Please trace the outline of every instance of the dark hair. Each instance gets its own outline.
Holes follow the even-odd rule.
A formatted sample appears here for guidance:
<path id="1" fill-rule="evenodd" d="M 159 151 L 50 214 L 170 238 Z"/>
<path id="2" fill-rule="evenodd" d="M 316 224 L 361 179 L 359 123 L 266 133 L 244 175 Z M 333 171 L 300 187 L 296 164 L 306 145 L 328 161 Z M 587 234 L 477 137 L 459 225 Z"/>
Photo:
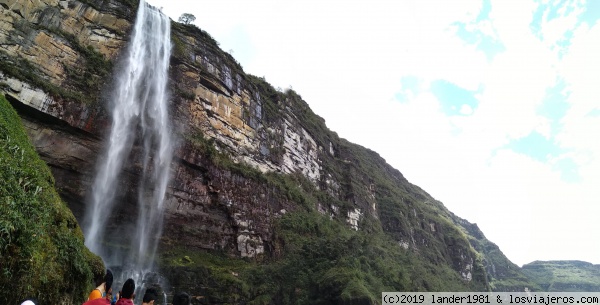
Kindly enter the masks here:
<path id="1" fill-rule="evenodd" d="M 150 288 L 146 289 L 142 302 L 147 303 L 151 301 L 156 300 L 158 296 L 158 293 L 156 289 L 152 288 Z"/>
<path id="2" fill-rule="evenodd" d="M 110 290 L 112 286 L 113 282 L 113 275 L 112 273 L 108 268 L 106 274 L 104 278 L 105 286 L 105 291 L 108 293 Z"/>
<path id="3" fill-rule="evenodd" d="M 131 299 L 134 293 L 135 289 L 135 283 L 133 279 L 129 278 L 130 279 L 127 279 L 123 285 L 121 292 L 121 297 Z"/>
<path id="4" fill-rule="evenodd" d="M 173 305 L 189 305 L 190 303 L 190 297 L 187 293 L 183 292 L 180 292 L 173 297 Z"/>

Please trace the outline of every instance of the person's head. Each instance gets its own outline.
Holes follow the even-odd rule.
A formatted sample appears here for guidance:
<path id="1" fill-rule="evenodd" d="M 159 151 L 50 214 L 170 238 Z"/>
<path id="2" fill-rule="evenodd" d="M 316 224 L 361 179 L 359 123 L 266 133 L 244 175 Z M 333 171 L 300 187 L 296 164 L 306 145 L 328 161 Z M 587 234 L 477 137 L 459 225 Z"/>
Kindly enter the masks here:
<path id="1" fill-rule="evenodd" d="M 135 283 L 133 279 L 129 278 L 130 279 L 127 279 L 123 285 L 120 295 L 122 298 L 133 299 L 134 295 L 135 287 Z"/>
<path id="2" fill-rule="evenodd" d="M 104 278 L 105 288 L 105 292 L 109 293 L 111 290 L 113 282 L 113 275 L 112 273 L 108 268 L 106 274 Z"/>
<path id="3" fill-rule="evenodd" d="M 102 276 L 103 275 L 96 275 L 98 276 L 94 278 L 94 283 L 96 287 L 101 286 L 105 281 L 105 279 L 106 275 Z"/>
<path id="4" fill-rule="evenodd" d="M 158 296 L 158 292 L 153 288 L 149 288 L 147 289 L 146 289 L 142 302 L 145 303 L 149 304 L 153 304 L 155 300 L 156 300 Z"/>
<path id="5" fill-rule="evenodd" d="M 190 305 L 191 298 L 190 297 L 187 293 L 183 292 L 180 292 L 173 297 L 173 305 Z"/>

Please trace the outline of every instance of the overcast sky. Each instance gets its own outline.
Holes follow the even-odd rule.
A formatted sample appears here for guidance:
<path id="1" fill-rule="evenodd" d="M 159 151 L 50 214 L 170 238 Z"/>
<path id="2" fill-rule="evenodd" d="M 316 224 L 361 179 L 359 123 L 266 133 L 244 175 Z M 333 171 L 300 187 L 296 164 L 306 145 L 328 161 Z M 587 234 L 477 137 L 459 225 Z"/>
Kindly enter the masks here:
<path id="1" fill-rule="evenodd" d="M 195 14 L 195 24 L 209 33 L 240 62 L 247 73 L 262 76 L 275 87 L 293 87 L 319 116 L 325 119 L 328 127 L 342 137 L 376 151 L 413 183 L 421 187 L 459 216 L 478 224 L 488 238 L 499 246 L 508 258 L 519 265 L 536 260 L 582 260 L 600 264 L 600 0 L 579 1 L 477 0 L 472 1 L 420 0 L 317 1 L 247 0 L 194 1 L 176 0 L 147 0 L 175 20 L 183 13 Z"/>

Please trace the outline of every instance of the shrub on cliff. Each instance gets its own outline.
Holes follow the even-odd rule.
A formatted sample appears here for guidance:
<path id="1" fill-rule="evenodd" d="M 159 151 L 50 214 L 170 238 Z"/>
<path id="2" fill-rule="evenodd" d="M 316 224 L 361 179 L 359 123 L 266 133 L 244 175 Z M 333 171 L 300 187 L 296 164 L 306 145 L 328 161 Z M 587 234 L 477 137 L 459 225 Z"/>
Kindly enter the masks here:
<path id="1" fill-rule="evenodd" d="M 104 267 L 99 257 L 93 254 L 84 246 L 82 233 L 73 214 L 59 197 L 54 187 L 54 180 L 48 167 L 39 157 L 28 139 L 19 117 L 4 96 L 0 95 L 0 288 L 0 304 L 15 304 L 28 297 L 35 297 L 43 304 L 65 304 L 80 303 L 91 289 L 92 276 L 103 273 Z"/>
<path id="2" fill-rule="evenodd" d="M 187 25 L 193 23 L 196 19 L 196 17 L 192 14 L 188 13 L 184 13 L 178 18 L 178 22 L 182 23 Z"/>

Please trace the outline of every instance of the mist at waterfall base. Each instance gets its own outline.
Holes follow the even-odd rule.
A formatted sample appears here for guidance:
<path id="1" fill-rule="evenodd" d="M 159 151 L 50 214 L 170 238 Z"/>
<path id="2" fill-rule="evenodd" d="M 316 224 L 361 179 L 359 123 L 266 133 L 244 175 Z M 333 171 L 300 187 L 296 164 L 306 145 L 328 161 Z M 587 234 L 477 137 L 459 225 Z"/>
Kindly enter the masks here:
<path id="1" fill-rule="evenodd" d="M 173 146 L 167 107 L 168 97 L 167 89 L 168 71 L 171 50 L 169 18 L 142 0 L 139 5 L 131 39 L 115 70 L 114 83 L 108 98 L 108 108 L 111 115 L 112 125 L 106 140 L 105 150 L 98 162 L 96 175 L 88 200 L 83 224 L 86 246 L 104 260 L 106 266 L 112 270 L 115 277 L 113 292 L 117 292 L 127 278 L 135 279 L 138 295 L 146 284 L 161 282 L 160 276 L 154 271 L 154 261 L 159 238 L 162 232 L 164 199 L 169 177 Z M 137 202 L 137 206 L 123 204 L 127 202 Z M 127 193 L 138 198 L 124 198 Z M 140 175 L 131 175 L 133 170 Z M 135 187 L 138 192 L 131 192 Z"/>

